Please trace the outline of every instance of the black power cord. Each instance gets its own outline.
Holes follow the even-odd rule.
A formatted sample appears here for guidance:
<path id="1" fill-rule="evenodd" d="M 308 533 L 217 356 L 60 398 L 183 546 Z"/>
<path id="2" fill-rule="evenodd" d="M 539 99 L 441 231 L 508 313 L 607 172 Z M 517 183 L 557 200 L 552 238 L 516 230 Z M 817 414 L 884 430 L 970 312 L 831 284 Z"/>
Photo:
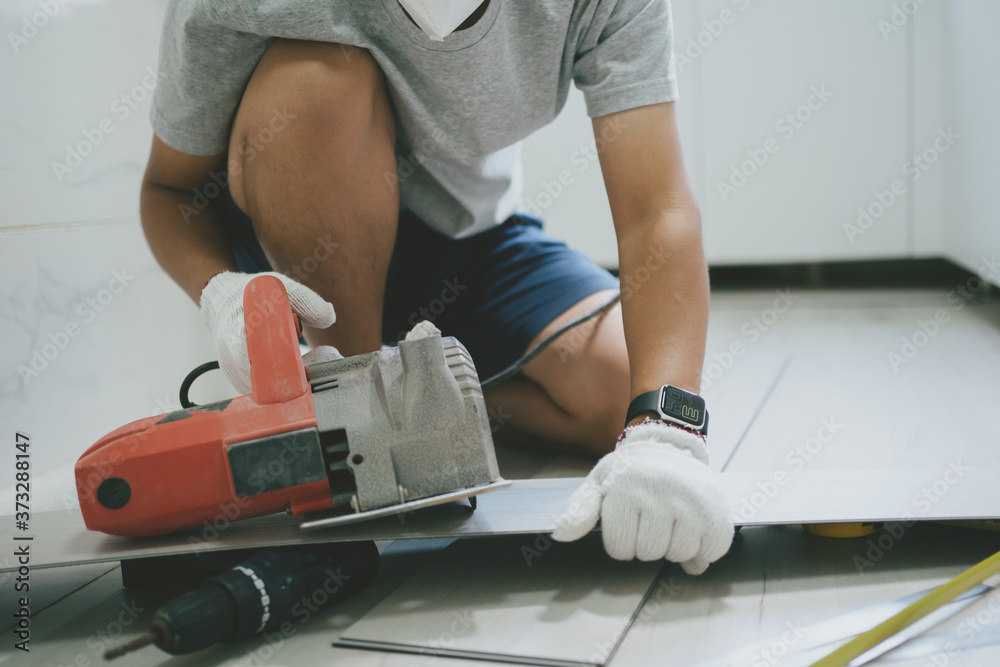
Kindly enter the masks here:
<path id="1" fill-rule="evenodd" d="M 485 389 L 515 375 L 528 363 L 536 357 L 557 338 L 571 329 L 607 311 L 622 298 L 617 292 L 608 302 L 577 318 L 568 323 L 553 333 L 506 368 L 481 382 L 481 386 Z"/>
<path id="2" fill-rule="evenodd" d="M 182 382 L 180 387 L 179 396 L 181 406 L 185 409 L 199 407 L 191 401 L 188 396 L 190 388 L 196 379 L 205 373 L 211 370 L 215 370 L 220 368 L 219 361 L 212 361 L 200 365 L 191 371 Z"/>
<path id="3" fill-rule="evenodd" d="M 506 368 L 481 382 L 481 386 L 485 388 L 499 383 L 517 374 L 527 364 L 536 357 L 557 338 L 573 328 L 607 311 L 621 299 L 620 293 L 616 293 L 608 302 L 573 320 L 557 330 Z M 181 385 L 179 395 L 181 406 L 185 409 L 199 407 L 188 398 L 189 390 L 196 379 L 208 371 L 220 368 L 218 361 L 211 361 L 198 366 L 187 375 Z"/>

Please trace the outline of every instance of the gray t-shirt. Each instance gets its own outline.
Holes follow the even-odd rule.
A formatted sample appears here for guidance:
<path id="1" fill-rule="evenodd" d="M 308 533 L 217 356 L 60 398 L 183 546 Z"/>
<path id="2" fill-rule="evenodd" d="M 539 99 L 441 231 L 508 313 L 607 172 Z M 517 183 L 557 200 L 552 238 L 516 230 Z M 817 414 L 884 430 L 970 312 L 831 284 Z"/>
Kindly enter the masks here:
<path id="1" fill-rule="evenodd" d="M 669 0 L 490 0 L 483 16 L 471 27 L 451 34 L 442 42 L 431 41 L 408 17 L 397 0 L 265 0 L 171 0 L 167 10 L 160 55 L 159 80 L 152 111 L 152 128 L 165 143 L 182 152 L 199 155 L 219 154 L 227 148 L 231 123 L 247 82 L 263 54 L 275 37 L 346 44 L 368 49 L 386 76 L 397 125 L 397 174 L 386 174 L 388 182 L 397 183 L 402 205 L 439 232 L 452 237 L 469 236 L 501 222 L 521 208 L 522 178 L 519 141 L 552 121 L 563 107 L 571 79 L 584 94 L 589 116 L 597 117 L 640 106 L 674 100 L 677 96 Z"/>

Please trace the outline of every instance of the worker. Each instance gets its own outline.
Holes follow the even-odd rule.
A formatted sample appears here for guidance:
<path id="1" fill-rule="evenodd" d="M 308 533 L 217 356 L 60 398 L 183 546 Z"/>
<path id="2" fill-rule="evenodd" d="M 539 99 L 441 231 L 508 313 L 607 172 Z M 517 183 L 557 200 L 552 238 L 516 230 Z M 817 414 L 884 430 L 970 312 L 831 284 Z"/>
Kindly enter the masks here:
<path id="1" fill-rule="evenodd" d="M 673 560 L 695 575 L 726 553 L 734 531 L 721 488 L 709 469 L 700 386 L 710 296 L 698 208 L 683 164 L 674 101 L 678 96 L 668 0 L 367 0 L 361 2 L 174 0 L 167 5 L 152 115 L 153 143 L 141 190 L 141 216 L 146 238 L 160 265 L 200 307 L 226 376 L 240 393 L 251 391 L 241 298 L 253 274 L 270 273 L 282 279 L 310 346 L 332 346 L 348 356 L 395 343 L 418 319 L 428 319 L 467 346 L 483 379 L 512 364 L 537 343 L 621 293 L 621 301 L 547 346 L 516 375 L 489 389 L 486 404 L 507 430 L 548 443 L 555 450 L 602 458 L 573 497 L 553 537 L 558 540 L 577 540 L 601 521 L 604 545 L 614 559 Z M 620 281 L 544 231 L 523 204 L 520 141 L 556 118 L 573 82 L 584 95 L 617 235 Z M 576 169 L 582 155 L 566 155 L 566 170 Z"/>

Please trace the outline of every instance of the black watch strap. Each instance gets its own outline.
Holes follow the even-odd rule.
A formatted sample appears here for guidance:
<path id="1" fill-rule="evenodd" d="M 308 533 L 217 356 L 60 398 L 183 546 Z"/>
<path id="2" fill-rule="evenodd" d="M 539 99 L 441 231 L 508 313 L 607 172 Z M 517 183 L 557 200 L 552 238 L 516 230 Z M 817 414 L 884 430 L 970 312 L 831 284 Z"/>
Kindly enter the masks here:
<path id="1" fill-rule="evenodd" d="M 704 406 L 704 400 L 699 396 L 669 385 L 665 385 L 659 389 L 641 394 L 634 399 L 630 404 L 627 411 L 626 425 L 636 417 L 644 413 L 654 413 L 661 419 L 698 432 L 706 436 L 708 431 L 708 413 Z M 664 412 L 664 393 L 670 390 L 686 395 L 693 402 L 699 404 L 695 410 L 701 413 L 693 424 L 690 419 L 678 414 L 674 415 Z"/>
<path id="2" fill-rule="evenodd" d="M 662 389 L 652 391 L 643 393 L 636 397 L 630 404 L 627 411 L 626 420 L 626 425 L 639 415 L 645 413 L 653 413 L 659 415 L 659 408 Z"/>

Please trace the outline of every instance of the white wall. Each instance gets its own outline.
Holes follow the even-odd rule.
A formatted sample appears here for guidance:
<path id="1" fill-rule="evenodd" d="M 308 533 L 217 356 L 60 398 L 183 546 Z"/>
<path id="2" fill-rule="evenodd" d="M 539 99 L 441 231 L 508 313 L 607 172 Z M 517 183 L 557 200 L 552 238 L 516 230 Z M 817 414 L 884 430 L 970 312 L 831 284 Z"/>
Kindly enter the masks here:
<path id="1" fill-rule="evenodd" d="M 127 0 L 60 3 L 61 11 L 50 19 L 32 0 L 5 0 L 0 6 L 0 250 L 0 437 L 10 449 L 18 429 L 32 436 L 33 511 L 61 507 L 61 496 L 75 497 L 70 471 L 74 460 L 101 435 L 129 421 L 177 408 L 177 389 L 187 370 L 216 356 L 195 306 L 159 269 L 149 251 L 138 223 L 138 190 L 151 139 L 148 115 L 164 1 Z M 0 460 L 0 498 L 6 499 L 13 489 L 13 458 Z M 57 171 L 52 163 L 65 163 L 69 149 L 86 155 Z M 211 393 L 222 388 L 209 380 L 201 390 Z M 13 502 L 2 502 L 0 513 L 13 512 Z"/>
<path id="2" fill-rule="evenodd" d="M 945 187 L 946 213 L 943 223 L 942 240 L 945 254 L 968 269 L 978 273 L 1000 286 L 1000 271 L 988 267 L 984 259 L 995 261 L 1000 255 L 1000 123 L 1000 4 L 989 0 L 950 2 L 947 19 L 942 25 L 948 46 L 944 69 L 945 77 L 944 93 L 946 119 L 962 137 L 956 144 L 954 159 L 947 170 Z"/>

